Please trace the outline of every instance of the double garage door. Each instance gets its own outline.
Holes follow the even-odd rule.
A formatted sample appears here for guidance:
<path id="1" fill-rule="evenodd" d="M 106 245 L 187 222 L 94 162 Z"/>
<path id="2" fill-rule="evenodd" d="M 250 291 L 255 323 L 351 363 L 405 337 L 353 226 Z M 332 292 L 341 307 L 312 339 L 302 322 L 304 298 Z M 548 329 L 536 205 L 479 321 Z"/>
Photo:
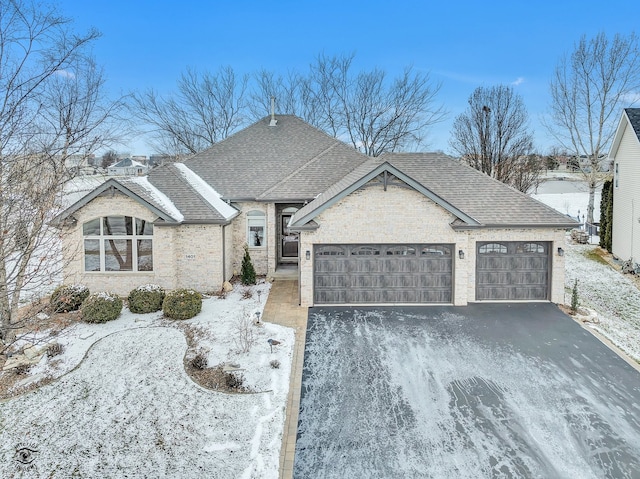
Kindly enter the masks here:
<path id="1" fill-rule="evenodd" d="M 338 244 L 338 245 L 314 245 L 314 304 L 383 304 L 387 303 L 448 304 L 453 302 L 453 277 L 455 244 Z M 517 301 L 548 300 L 550 280 L 550 243 L 529 241 L 511 242 L 478 242 L 476 248 L 476 301 Z"/>
<path id="2" fill-rule="evenodd" d="M 314 245 L 314 304 L 411 303 L 451 303 L 453 296 L 453 254 L 454 246 L 449 244 L 362 244 L 358 245 Z"/>

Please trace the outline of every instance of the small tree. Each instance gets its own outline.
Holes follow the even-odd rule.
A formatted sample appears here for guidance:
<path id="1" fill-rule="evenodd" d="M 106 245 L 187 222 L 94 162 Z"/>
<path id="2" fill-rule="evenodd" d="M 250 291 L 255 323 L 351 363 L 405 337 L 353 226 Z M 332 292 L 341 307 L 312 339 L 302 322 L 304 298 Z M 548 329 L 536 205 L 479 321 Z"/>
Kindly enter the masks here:
<path id="1" fill-rule="evenodd" d="M 242 263 L 241 276 L 242 274 L 242 283 L 245 285 L 252 285 L 256 283 L 256 273 L 249 253 L 249 249 L 246 244 L 244 247 L 245 252 Z"/>
<path id="2" fill-rule="evenodd" d="M 574 283 L 572 290 L 571 301 L 571 313 L 574 314 L 577 312 L 578 307 L 579 303 L 578 294 L 578 280 L 576 279 L 575 278 Z"/>

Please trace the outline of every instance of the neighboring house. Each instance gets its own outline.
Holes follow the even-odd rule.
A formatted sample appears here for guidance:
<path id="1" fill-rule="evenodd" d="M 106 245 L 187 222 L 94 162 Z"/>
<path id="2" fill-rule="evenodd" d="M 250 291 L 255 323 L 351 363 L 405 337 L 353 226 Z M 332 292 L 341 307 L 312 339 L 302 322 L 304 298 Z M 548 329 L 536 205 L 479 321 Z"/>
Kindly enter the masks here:
<path id="1" fill-rule="evenodd" d="M 612 242 L 612 252 L 614 256 L 624 261 L 631 260 L 635 263 L 640 263 L 640 108 L 628 108 L 623 111 L 612 145 L 609 157 L 613 164 L 614 177 L 613 200 Z"/>
<path id="2" fill-rule="evenodd" d="M 265 118 L 183 162 L 156 167 L 147 177 L 110 179 L 55 218 L 64 232 L 64 250 L 69 262 L 65 272 L 69 281 L 82 282 L 94 290 L 111 290 L 124 295 L 138 285 L 153 282 L 167 288 L 188 287 L 207 292 L 220 290 L 223 282 L 240 273 L 244 244 L 248 246 L 257 274 L 273 275 L 282 266 L 298 268 L 301 305 L 342 304 L 464 304 L 475 301 L 564 301 L 564 230 L 576 226 L 576 222 L 523 194 L 443 154 L 392 154 L 377 158 L 368 157 L 293 116 L 280 116 L 277 121 Z"/>
<path id="3" fill-rule="evenodd" d="M 130 158 L 125 158 L 112 165 L 108 167 L 107 171 L 108 175 L 113 176 L 142 176 L 147 174 L 149 170 L 148 166 L 144 164 L 134 160 Z"/>

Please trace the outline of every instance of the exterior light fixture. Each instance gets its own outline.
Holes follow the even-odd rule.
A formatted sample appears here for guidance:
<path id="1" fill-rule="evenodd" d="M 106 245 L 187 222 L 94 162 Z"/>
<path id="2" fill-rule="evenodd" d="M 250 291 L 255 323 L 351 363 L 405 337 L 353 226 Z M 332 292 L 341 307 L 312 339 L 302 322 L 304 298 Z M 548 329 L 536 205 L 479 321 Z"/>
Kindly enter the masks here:
<path id="1" fill-rule="evenodd" d="M 558 248 L 557 250 L 558 256 L 564 256 L 564 252 L 563 248 L 559 247 Z"/>
<path id="2" fill-rule="evenodd" d="M 309 260 L 310 258 L 310 250 L 306 250 L 305 256 L 306 260 Z"/>
<path id="3" fill-rule="evenodd" d="M 258 311 L 255 312 L 256 320 L 256 324 L 260 324 L 260 319 L 261 313 Z"/>
<path id="4" fill-rule="evenodd" d="M 459 257 L 461 260 L 465 258 L 465 254 L 463 250 L 461 248 L 458 252 Z"/>

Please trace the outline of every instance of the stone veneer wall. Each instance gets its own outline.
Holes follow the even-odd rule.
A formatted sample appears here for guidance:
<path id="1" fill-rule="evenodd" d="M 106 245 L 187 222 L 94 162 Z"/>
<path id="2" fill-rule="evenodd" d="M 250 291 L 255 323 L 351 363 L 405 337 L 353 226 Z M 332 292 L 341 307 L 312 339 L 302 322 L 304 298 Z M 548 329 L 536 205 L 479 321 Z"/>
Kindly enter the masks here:
<path id="1" fill-rule="evenodd" d="M 301 306 L 313 306 L 313 244 L 402 243 L 449 243 L 455 245 L 454 264 L 454 305 L 464 305 L 475 300 L 475 281 L 476 241 L 498 240 L 509 241 L 535 240 L 552 242 L 552 273 L 551 302 L 564 303 L 564 258 L 557 255 L 557 247 L 564 247 L 565 231 L 546 229 L 502 229 L 454 231 L 450 225 L 454 216 L 415 190 L 397 186 L 388 186 L 386 192 L 380 185 L 360 189 L 328 208 L 316 218 L 319 228 L 314 231 L 305 231 L 300 235 L 301 245 L 300 276 Z M 457 252 L 461 249 L 465 254 L 465 259 L 459 259 Z M 306 261 L 306 251 L 310 251 L 311 259 Z"/>

